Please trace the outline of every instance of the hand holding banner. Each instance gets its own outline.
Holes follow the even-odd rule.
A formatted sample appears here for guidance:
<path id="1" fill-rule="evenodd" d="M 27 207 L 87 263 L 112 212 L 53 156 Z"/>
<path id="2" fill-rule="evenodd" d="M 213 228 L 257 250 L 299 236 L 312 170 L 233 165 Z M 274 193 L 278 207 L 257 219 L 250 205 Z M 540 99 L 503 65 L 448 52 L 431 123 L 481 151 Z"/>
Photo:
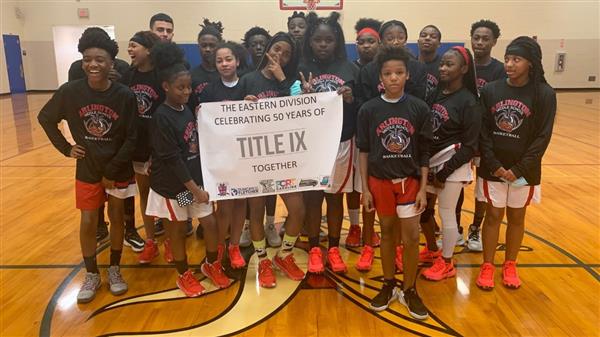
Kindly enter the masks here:
<path id="1" fill-rule="evenodd" d="M 341 133 L 343 117 L 342 97 L 334 92 L 312 94 L 264 99 L 256 101 L 235 101 L 203 103 L 198 115 L 198 131 L 204 183 L 204 189 L 209 193 L 211 200 L 221 200 L 261 196 L 309 190 L 325 189 L 329 183 L 329 179 L 336 157 Z"/>

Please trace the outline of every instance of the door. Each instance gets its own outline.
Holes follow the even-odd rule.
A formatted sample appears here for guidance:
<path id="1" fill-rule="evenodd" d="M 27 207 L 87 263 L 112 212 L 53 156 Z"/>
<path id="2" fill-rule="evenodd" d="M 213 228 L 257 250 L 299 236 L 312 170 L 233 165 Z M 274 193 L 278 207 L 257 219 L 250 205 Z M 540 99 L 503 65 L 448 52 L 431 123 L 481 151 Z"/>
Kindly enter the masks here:
<path id="1" fill-rule="evenodd" d="M 19 35 L 3 35 L 4 49 L 6 61 L 10 90 L 11 93 L 24 93 L 26 90 L 21 51 Z"/>

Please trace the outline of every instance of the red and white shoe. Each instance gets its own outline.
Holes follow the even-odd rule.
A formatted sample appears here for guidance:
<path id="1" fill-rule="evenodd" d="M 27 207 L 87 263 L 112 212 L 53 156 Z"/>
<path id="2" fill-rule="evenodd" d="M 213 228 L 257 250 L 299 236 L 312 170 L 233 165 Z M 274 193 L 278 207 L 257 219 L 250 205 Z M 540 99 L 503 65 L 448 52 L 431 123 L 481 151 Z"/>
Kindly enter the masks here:
<path id="1" fill-rule="evenodd" d="M 424 278 L 434 281 L 438 281 L 442 280 L 446 278 L 454 277 L 456 274 L 456 270 L 454 267 L 454 261 L 446 262 L 442 256 L 439 256 L 434 262 L 432 266 L 424 271 L 422 274 Z"/>
<path id="2" fill-rule="evenodd" d="M 298 267 L 296 263 L 292 253 L 289 253 L 286 257 L 282 258 L 277 254 L 273 259 L 273 264 L 283 272 L 287 275 L 287 277 L 295 281 L 300 281 L 305 278 L 305 273 Z"/>
<path id="3" fill-rule="evenodd" d="M 361 227 L 358 225 L 351 225 L 349 229 L 349 232 L 346 238 L 345 245 L 348 247 L 357 247 L 361 246 Z"/>
<path id="4" fill-rule="evenodd" d="M 332 247 L 328 250 L 327 257 L 327 261 L 333 272 L 338 273 L 345 273 L 347 272 L 347 268 L 340 254 L 339 247 Z"/>
<path id="5" fill-rule="evenodd" d="M 435 251 L 430 251 L 426 245 L 419 253 L 419 262 L 422 263 L 433 263 L 437 258 L 441 256 L 441 250 Z"/>
<path id="6" fill-rule="evenodd" d="M 380 245 L 381 240 L 379 234 L 377 232 L 373 231 L 372 240 L 372 247 L 379 247 Z"/>
<path id="7" fill-rule="evenodd" d="M 371 246 L 365 245 L 362 250 L 359 258 L 356 264 L 355 263 L 355 268 L 359 271 L 365 272 L 371 270 L 374 258 L 374 250 Z"/>
<path id="8" fill-rule="evenodd" d="M 237 245 L 229 244 L 228 249 L 228 253 L 230 261 L 231 266 L 233 269 L 237 269 L 242 268 L 246 266 L 246 262 L 242 256 L 240 250 L 239 245 Z"/>
<path id="9" fill-rule="evenodd" d="M 272 288 L 276 286 L 276 279 L 274 274 L 271 260 L 265 258 L 260 260 L 258 264 L 258 275 L 259 285 L 264 288 Z"/>
<path id="10" fill-rule="evenodd" d="M 508 260 L 504 262 L 502 270 L 503 272 L 503 283 L 506 287 L 510 288 L 515 289 L 519 288 L 521 286 L 521 282 L 518 275 L 516 267 L 517 262 Z"/>
<path id="11" fill-rule="evenodd" d="M 178 276 L 177 281 L 176 279 L 176 284 L 183 292 L 187 297 L 196 297 L 202 295 L 205 291 L 205 289 L 199 281 L 195 278 L 190 269 L 183 274 Z"/>
<path id="12" fill-rule="evenodd" d="M 154 240 L 146 240 L 143 251 L 142 251 L 138 257 L 138 262 L 141 264 L 147 264 L 151 263 L 153 259 L 159 256 L 159 252 L 157 244 Z"/>
<path id="13" fill-rule="evenodd" d="M 488 262 L 486 262 L 481 265 L 479 274 L 476 281 L 476 285 L 483 290 L 492 290 L 494 287 L 494 278 L 495 266 Z"/>
<path id="14" fill-rule="evenodd" d="M 320 247 L 314 247 L 309 250 L 308 266 L 308 271 L 311 273 L 323 273 L 324 271 L 324 266 L 323 261 L 322 252 Z"/>
<path id="15" fill-rule="evenodd" d="M 201 266 L 201 271 L 206 277 L 210 279 L 215 286 L 222 289 L 227 287 L 231 284 L 231 280 L 225 275 L 224 270 L 221 263 L 217 260 L 211 264 L 205 261 Z"/>
<path id="16" fill-rule="evenodd" d="M 401 273 L 403 273 L 403 246 L 396 246 L 396 250 L 395 261 L 396 269 Z"/>

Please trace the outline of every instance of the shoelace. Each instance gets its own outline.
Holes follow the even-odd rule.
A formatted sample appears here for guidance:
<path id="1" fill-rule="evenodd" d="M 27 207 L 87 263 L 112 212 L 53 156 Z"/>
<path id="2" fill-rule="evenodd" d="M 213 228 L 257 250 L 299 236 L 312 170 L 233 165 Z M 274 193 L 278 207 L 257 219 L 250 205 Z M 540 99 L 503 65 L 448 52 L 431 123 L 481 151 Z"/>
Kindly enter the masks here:
<path id="1" fill-rule="evenodd" d="M 431 268 L 432 270 L 437 272 L 440 271 L 444 270 L 446 266 L 446 262 L 442 259 L 436 259 L 432 267 Z"/>
<path id="2" fill-rule="evenodd" d="M 517 276 L 515 264 L 506 264 L 505 268 L 504 269 L 504 273 L 508 276 L 512 277 L 516 277 Z"/>
<path id="3" fill-rule="evenodd" d="M 322 256 L 320 252 L 316 252 L 311 250 L 311 251 L 309 255 L 310 259 L 314 262 L 314 260 L 318 260 L 318 261 L 322 259 Z"/>
<path id="4" fill-rule="evenodd" d="M 90 275 L 86 275 L 86 277 L 82 286 L 82 290 L 95 290 L 96 288 L 96 284 L 94 276 Z"/>
<path id="5" fill-rule="evenodd" d="M 259 265 L 259 273 L 261 274 L 270 276 L 273 275 L 273 271 L 271 267 L 271 263 L 268 259 L 264 259 L 266 260 L 261 261 Z"/>
<path id="6" fill-rule="evenodd" d="M 361 262 L 362 261 L 366 261 L 367 262 L 371 260 L 371 258 L 374 254 L 373 255 L 373 250 L 363 249 L 363 251 L 360 257 Z"/>
<path id="7" fill-rule="evenodd" d="M 493 267 L 489 265 L 485 264 L 487 265 L 484 265 L 481 272 L 482 278 L 492 278 L 493 271 Z"/>
<path id="8" fill-rule="evenodd" d="M 109 277 L 110 283 L 124 283 L 124 281 L 120 272 L 118 269 L 113 269 L 114 271 L 109 272 Z"/>
<path id="9" fill-rule="evenodd" d="M 472 231 L 469 235 L 469 240 L 475 240 L 479 241 L 479 231 Z"/>
<path id="10" fill-rule="evenodd" d="M 341 256 L 339 255 L 339 251 L 335 250 L 331 250 L 329 254 L 330 258 L 333 262 L 337 264 L 342 262 Z"/>

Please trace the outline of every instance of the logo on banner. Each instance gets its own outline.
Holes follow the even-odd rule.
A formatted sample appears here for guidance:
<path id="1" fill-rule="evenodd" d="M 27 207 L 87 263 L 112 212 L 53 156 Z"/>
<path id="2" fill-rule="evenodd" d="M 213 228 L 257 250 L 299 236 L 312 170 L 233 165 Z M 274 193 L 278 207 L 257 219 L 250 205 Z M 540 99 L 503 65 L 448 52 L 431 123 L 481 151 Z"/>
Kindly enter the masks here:
<path id="1" fill-rule="evenodd" d="M 285 180 L 280 180 L 276 181 L 276 190 L 279 191 L 283 191 L 287 190 L 296 189 L 297 188 L 296 179 L 283 179 Z"/>
<path id="2" fill-rule="evenodd" d="M 302 179 L 299 184 L 299 187 L 314 187 L 318 185 L 319 183 L 319 181 L 315 179 Z"/>
<path id="3" fill-rule="evenodd" d="M 262 187 L 262 193 L 271 193 L 276 191 L 275 186 L 275 181 L 272 179 L 268 179 L 270 180 L 262 180 L 259 182 Z"/>
<path id="4" fill-rule="evenodd" d="M 323 176 L 318 180 L 320 180 L 319 184 L 321 185 L 319 186 L 328 186 L 329 184 L 329 176 Z"/>
<path id="5" fill-rule="evenodd" d="M 217 186 L 218 196 L 225 196 L 229 195 L 228 190 L 228 183 L 218 183 Z"/>
<path id="6" fill-rule="evenodd" d="M 230 192 L 232 196 L 241 196 L 245 195 L 258 194 L 260 189 L 256 186 L 251 186 L 253 187 L 230 188 Z"/>

